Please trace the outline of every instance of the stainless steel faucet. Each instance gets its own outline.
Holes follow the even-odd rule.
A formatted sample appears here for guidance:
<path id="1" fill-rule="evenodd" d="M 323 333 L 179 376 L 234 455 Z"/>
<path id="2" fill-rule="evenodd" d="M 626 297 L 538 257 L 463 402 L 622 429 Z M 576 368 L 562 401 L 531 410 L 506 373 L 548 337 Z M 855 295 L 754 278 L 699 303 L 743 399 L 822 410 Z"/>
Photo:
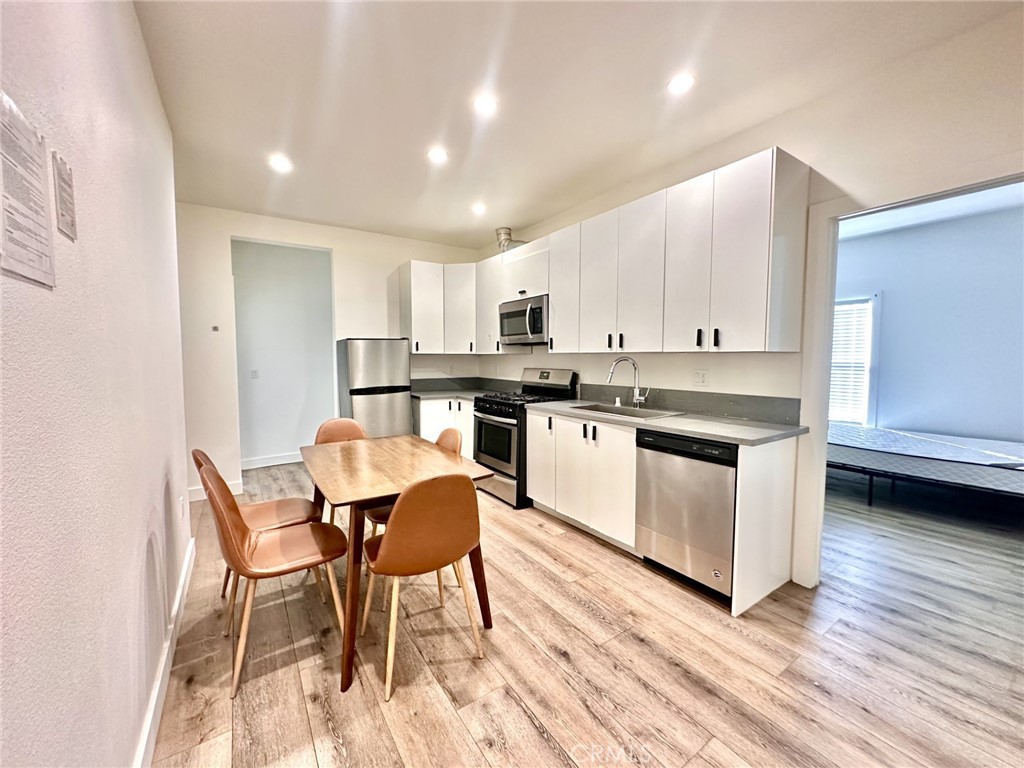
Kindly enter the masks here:
<path id="1" fill-rule="evenodd" d="M 633 406 L 639 409 L 643 405 L 650 390 L 650 387 L 643 393 L 641 393 L 638 363 L 632 358 L 628 356 L 621 356 L 612 363 L 608 374 L 607 383 L 611 383 L 617 365 L 622 362 L 628 362 L 633 366 L 634 374 L 633 397 Z"/>

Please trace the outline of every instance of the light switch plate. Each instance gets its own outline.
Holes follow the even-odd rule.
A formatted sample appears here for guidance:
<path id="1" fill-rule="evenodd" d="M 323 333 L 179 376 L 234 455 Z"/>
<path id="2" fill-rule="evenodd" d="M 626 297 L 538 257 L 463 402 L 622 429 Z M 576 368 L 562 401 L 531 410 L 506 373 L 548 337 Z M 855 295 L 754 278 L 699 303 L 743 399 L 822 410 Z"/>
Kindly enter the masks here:
<path id="1" fill-rule="evenodd" d="M 708 369 L 695 369 L 694 371 L 693 382 L 694 386 L 705 387 L 709 387 L 710 375 Z"/>
<path id="2" fill-rule="evenodd" d="M 259 377 L 259 373 L 258 369 L 252 369 L 250 373 L 250 378 L 253 379 L 258 379 Z"/>

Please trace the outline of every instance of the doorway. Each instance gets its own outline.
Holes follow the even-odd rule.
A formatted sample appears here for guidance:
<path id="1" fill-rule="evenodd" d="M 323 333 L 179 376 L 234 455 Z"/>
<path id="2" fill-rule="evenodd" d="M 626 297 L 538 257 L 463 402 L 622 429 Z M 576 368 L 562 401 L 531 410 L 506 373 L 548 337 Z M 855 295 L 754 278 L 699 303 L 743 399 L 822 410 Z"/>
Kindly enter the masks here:
<path id="1" fill-rule="evenodd" d="M 241 463 L 243 470 L 300 461 L 299 446 L 311 443 L 319 424 L 336 413 L 331 251 L 323 249 L 232 239 L 232 271 L 234 279 Z"/>

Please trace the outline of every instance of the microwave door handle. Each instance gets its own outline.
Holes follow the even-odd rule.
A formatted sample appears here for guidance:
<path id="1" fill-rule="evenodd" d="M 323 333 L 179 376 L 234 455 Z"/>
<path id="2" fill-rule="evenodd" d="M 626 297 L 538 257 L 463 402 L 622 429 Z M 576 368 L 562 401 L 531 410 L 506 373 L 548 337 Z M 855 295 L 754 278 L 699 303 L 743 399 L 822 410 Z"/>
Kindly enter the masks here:
<path id="1" fill-rule="evenodd" d="M 528 303 L 526 311 L 526 328 L 528 337 L 531 339 L 533 338 L 533 334 L 531 329 L 532 323 L 532 303 Z"/>

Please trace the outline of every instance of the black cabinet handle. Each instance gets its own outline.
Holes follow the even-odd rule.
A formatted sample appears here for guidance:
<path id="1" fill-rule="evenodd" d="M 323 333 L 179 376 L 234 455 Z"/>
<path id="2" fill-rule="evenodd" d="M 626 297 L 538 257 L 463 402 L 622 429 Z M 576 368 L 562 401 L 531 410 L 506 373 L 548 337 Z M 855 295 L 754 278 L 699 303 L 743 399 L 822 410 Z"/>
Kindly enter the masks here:
<path id="1" fill-rule="evenodd" d="M 588 435 L 588 426 L 585 422 L 582 426 L 583 426 L 583 436 L 585 440 L 587 439 Z"/>
<path id="2" fill-rule="evenodd" d="M 461 411 L 461 401 L 457 401 L 457 409 L 460 413 Z"/>
<path id="3" fill-rule="evenodd" d="M 624 347 L 624 335 L 623 333 L 619 333 L 619 348 L 621 351 Z"/>
<path id="4" fill-rule="evenodd" d="M 415 351 L 419 351 L 419 341 L 415 342 Z"/>
<path id="5" fill-rule="evenodd" d="M 703 329 L 698 328 L 696 332 L 696 346 L 699 348 L 703 346 Z"/>
<path id="6" fill-rule="evenodd" d="M 450 400 L 448 402 L 448 406 L 450 412 L 452 409 L 452 401 Z"/>
<path id="7" fill-rule="evenodd" d="M 607 343 L 608 349 L 612 349 L 613 347 L 612 342 L 612 338 L 613 334 L 609 333 L 607 339 Z"/>
<path id="8" fill-rule="evenodd" d="M 548 427 L 549 431 L 552 430 L 553 423 L 553 419 L 549 415 L 548 420 Z"/>
<path id="9" fill-rule="evenodd" d="M 596 424 L 592 426 L 592 438 L 595 442 L 597 439 L 597 426 Z"/>
<path id="10" fill-rule="evenodd" d="M 548 347 L 549 345 L 549 351 L 553 351 L 553 337 L 551 337 L 550 339 L 549 337 L 549 342 Z"/>
<path id="11" fill-rule="evenodd" d="M 500 341 L 496 341 L 496 352 L 500 352 Z"/>
<path id="12" fill-rule="evenodd" d="M 713 331 L 713 346 L 717 348 L 720 346 L 720 337 L 719 328 L 715 328 Z"/>
<path id="13" fill-rule="evenodd" d="M 473 350 L 473 347 L 474 345 L 472 341 L 469 344 L 469 350 L 472 354 Z"/>

